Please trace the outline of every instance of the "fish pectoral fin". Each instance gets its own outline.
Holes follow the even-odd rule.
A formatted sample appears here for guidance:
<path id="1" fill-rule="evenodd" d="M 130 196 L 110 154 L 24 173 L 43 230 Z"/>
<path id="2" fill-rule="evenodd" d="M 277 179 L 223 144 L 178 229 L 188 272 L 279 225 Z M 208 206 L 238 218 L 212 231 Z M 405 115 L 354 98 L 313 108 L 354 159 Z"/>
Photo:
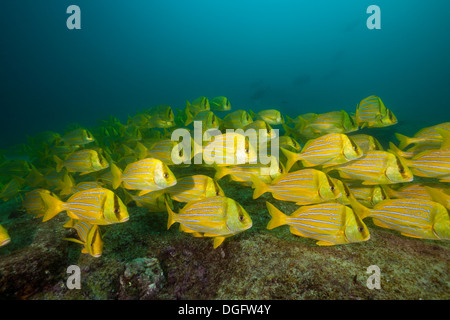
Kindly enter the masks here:
<path id="1" fill-rule="evenodd" d="M 321 241 L 323 240 L 316 242 L 316 245 L 323 246 L 333 246 L 337 244 L 329 242 L 325 241 Z"/>
<path id="2" fill-rule="evenodd" d="M 425 238 L 420 236 L 404 233 L 402 231 L 401 235 L 408 237 L 410 237 L 419 239 L 423 239 Z"/>
<path id="3" fill-rule="evenodd" d="M 214 238 L 213 245 L 214 249 L 216 249 L 225 239 L 225 237 L 221 236 L 217 236 Z M 206 237 L 206 234 L 205 235 Z"/>
<path id="4" fill-rule="evenodd" d="M 64 238 L 63 240 L 69 241 L 77 243 L 84 245 L 85 245 L 85 243 L 77 239 L 71 238 Z"/>
<path id="5" fill-rule="evenodd" d="M 374 217 L 373 222 L 376 226 L 377 226 L 382 228 L 396 230 L 391 227 L 382 222 L 378 219 L 375 219 Z"/>
<path id="6" fill-rule="evenodd" d="M 151 192 L 153 190 L 141 190 L 138 194 L 138 196 L 142 196 L 146 194 Z"/>
<path id="7" fill-rule="evenodd" d="M 194 237 L 204 237 L 202 233 L 198 232 L 194 232 L 190 234 Z"/>
<path id="8" fill-rule="evenodd" d="M 195 231 L 191 229 L 190 229 L 182 224 L 179 225 L 179 231 L 181 232 L 190 233 L 194 233 L 197 231 Z"/>
<path id="9" fill-rule="evenodd" d="M 301 232 L 295 228 L 291 226 L 290 228 L 290 232 L 295 235 L 302 237 L 308 237 L 305 235 Z"/>

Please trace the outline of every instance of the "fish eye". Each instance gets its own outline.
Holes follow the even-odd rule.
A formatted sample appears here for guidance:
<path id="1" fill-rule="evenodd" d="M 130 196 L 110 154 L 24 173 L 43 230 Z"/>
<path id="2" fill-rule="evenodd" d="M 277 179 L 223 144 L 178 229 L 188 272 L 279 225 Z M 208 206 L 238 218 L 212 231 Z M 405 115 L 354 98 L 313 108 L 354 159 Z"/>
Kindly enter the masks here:
<path id="1" fill-rule="evenodd" d="M 170 178 L 169 177 L 169 175 L 166 171 L 166 173 L 164 173 L 163 177 L 166 179 Z"/>
<path id="2" fill-rule="evenodd" d="M 217 195 L 215 196 L 219 196 L 220 195 L 220 191 L 218 189 L 215 194 Z"/>
<path id="3" fill-rule="evenodd" d="M 179 152 L 179 156 L 182 157 L 183 155 L 183 150 L 182 148 Z"/>
<path id="4" fill-rule="evenodd" d="M 359 227 L 358 230 L 360 232 L 361 232 L 365 229 L 363 227 Z"/>
<path id="5" fill-rule="evenodd" d="M 330 187 L 331 191 L 334 191 L 335 189 L 335 188 L 332 184 Z"/>
<path id="6" fill-rule="evenodd" d="M 238 218 L 240 222 L 243 222 L 244 220 L 244 215 L 239 215 L 239 218 Z"/>

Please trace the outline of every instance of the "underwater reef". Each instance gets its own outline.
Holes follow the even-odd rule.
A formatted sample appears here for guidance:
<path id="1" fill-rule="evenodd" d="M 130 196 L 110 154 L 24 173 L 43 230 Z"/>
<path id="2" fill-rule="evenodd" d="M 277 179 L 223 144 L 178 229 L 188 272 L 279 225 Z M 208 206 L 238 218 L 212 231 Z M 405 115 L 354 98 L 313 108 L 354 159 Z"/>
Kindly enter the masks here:
<path id="1" fill-rule="evenodd" d="M 18 205 L 11 200 L 1 206 L 2 224 L 7 226 L 11 236 L 19 240 L 0 248 L 0 299 L 72 300 L 143 299 L 280 299 L 284 300 L 299 299 L 443 299 L 450 299 L 449 258 L 450 246 L 447 242 L 417 239 L 401 236 L 397 231 L 381 228 L 368 221 L 371 237 L 369 241 L 333 246 L 316 246 L 315 240 L 294 236 L 286 226 L 267 231 L 266 226 L 270 218 L 265 203 L 268 199 L 283 212 L 292 212 L 298 207 L 293 203 L 275 200 L 268 192 L 256 200 L 252 200 L 252 190 L 226 178 L 218 180 L 225 193 L 239 202 L 252 217 L 253 227 L 245 232 L 231 237 L 214 251 L 210 240 L 192 237 L 173 228 L 166 230 L 167 212 L 151 212 L 141 207 L 129 207 L 130 220 L 126 223 L 106 226 L 105 246 L 101 259 L 80 253 L 79 245 L 62 239 L 72 235 L 75 231 L 62 227 L 68 218 L 60 215 L 44 223 L 28 214 L 18 211 Z M 66 282 L 69 276 L 66 268 L 71 265 L 78 265 L 81 271 L 81 289 L 68 289 Z M 367 267 L 377 265 L 381 272 L 381 289 L 369 289 L 366 284 L 368 278 Z M 212 175 L 213 170 L 192 165 L 182 171 Z"/>

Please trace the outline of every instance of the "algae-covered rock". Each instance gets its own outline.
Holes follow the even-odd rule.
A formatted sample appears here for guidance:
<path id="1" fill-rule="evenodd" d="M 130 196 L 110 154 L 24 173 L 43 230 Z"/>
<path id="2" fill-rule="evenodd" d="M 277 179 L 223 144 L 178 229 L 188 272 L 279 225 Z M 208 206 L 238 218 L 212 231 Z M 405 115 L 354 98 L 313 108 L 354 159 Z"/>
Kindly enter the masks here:
<path id="1" fill-rule="evenodd" d="M 120 284 L 119 299 L 138 299 L 142 300 L 151 299 L 155 297 L 165 282 L 165 278 L 157 258 L 137 258 L 126 264 L 125 272 L 120 277 Z"/>

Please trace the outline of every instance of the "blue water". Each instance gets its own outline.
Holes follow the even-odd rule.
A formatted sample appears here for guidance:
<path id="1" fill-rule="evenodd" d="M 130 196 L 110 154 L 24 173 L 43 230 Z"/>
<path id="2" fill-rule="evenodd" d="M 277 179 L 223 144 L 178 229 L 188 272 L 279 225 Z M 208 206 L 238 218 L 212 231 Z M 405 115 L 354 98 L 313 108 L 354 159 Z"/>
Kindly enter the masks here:
<path id="1" fill-rule="evenodd" d="M 250 109 L 277 108 L 283 113 L 293 116 L 309 112 L 319 113 L 343 109 L 352 112 L 359 101 L 371 94 L 379 95 L 401 122 L 424 126 L 450 121 L 450 107 L 447 96 L 450 85 L 449 1 L 385 1 L 379 0 L 331 1 L 236 1 L 208 0 L 120 1 L 4 0 L 0 6 L 1 54 L 0 65 L 1 70 L 0 103 L 3 112 L 0 121 L 0 147 L 26 141 L 25 137 L 45 130 L 63 131 L 69 123 L 77 123 L 83 126 L 95 126 L 99 119 L 113 115 L 124 121 L 139 110 L 166 103 L 174 108 L 184 108 L 186 101 L 201 96 L 213 97 L 221 95 L 229 97 L 233 109 Z M 81 10 L 81 30 L 69 30 L 66 25 L 68 5 L 77 4 Z M 366 25 L 368 5 L 378 5 L 381 10 L 381 29 L 369 30 Z"/>

